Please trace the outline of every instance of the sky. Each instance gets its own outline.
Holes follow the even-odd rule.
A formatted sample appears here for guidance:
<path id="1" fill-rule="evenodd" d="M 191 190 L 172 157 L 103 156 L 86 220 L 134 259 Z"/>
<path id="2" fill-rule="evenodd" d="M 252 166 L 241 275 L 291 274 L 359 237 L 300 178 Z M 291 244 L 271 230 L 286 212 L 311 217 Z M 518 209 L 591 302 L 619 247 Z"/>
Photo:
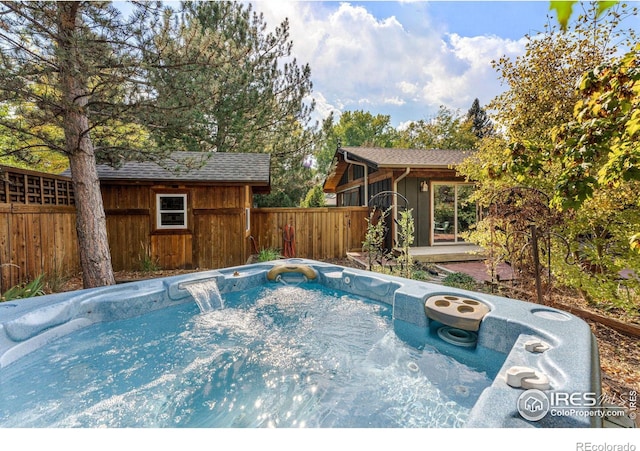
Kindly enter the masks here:
<path id="1" fill-rule="evenodd" d="M 345 111 L 361 110 L 390 116 L 392 125 L 400 127 L 410 121 L 433 118 L 441 106 L 465 114 L 477 97 L 482 107 L 505 90 L 491 62 L 505 56 L 513 59 L 524 52 L 527 33 L 535 36 L 554 16 L 547 1 L 367 1 L 361 2 L 325 1 L 259 0 L 251 2 L 255 10 L 263 13 L 267 24 L 270 28 L 280 24 L 285 18 L 289 19 L 293 53 L 299 64 L 310 64 L 316 108 L 315 119 L 320 120 L 332 112 L 337 115 Z"/>

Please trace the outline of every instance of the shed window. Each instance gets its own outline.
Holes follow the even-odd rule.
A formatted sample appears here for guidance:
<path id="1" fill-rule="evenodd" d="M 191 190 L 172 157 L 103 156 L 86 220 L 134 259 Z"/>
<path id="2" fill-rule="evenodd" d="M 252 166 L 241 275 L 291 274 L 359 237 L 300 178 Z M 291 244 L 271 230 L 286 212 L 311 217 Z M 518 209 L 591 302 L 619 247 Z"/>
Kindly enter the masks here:
<path id="1" fill-rule="evenodd" d="M 157 229 L 183 229 L 187 228 L 187 194 L 157 194 Z"/>

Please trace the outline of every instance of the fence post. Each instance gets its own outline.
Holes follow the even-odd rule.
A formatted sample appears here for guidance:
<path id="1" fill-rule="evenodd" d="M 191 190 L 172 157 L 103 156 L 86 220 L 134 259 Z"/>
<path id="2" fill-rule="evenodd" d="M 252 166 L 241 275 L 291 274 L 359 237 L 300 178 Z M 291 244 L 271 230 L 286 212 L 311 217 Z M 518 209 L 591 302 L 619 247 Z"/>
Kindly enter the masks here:
<path id="1" fill-rule="evenodd" d="M 541 305 L 543 302 L 543 295 L 542 291 L 540 271 L 539 258 L 539 253 L 537 232 L 537 228 L 535 224 L 530 226 L 530 228 L 533 260 L 535 272 L 535 279 L 537 298 L 537 302 Z"/>

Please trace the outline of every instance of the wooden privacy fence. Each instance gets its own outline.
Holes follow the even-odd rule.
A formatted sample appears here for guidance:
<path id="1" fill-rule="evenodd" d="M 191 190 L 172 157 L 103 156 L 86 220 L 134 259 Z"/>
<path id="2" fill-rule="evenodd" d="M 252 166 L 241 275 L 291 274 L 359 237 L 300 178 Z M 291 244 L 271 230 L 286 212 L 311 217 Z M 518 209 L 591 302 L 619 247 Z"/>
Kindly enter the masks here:
<path id="1" fill-rule="evenodd" d="M 19 283 L 28 281 L 42 274 L 52 277 L 56 275 L 62 276 L 78 271 L 79 262 L 75 221 L 76 217 L 72 185 L 69 178 L 0 166 L 0 293 Z"/>
<path id="2" fill-rule="evenodd" d="M 244 208 L 226 206 L 237 196 L 240 200 L 233 205 L 243 203 L 241 194 L 244 189 L 228 187 L 217 195 L 224 197 L 220 202 L 212 203 L 213 194 L 207 186 L 192 190 L 191 227 L 180 234 L 169 234 L 154 230 L 153 204 L 147 188 L 140 186 L 138 195 L 129 190 L 129 198 L 135 194 L 138 202 L 121 209 L 103 189 L 109 239 L 114 270 L 140 270 L 141 254 L 153 250 L 162 269 L 194 268 L 211 269 L 244 264 L 254 249 L 273 248 L 285 250 L 284 229 L 290 226 L 296 257 L 320 260 L 342 258 L 350 250 L 361 249 L 365 234 L 369 210 L 365 207 L 287 208 Z M 0 293 L 16 285 L 32 280 L 40 275 L 50 278 L 62 278 L 80 271 L 76 227 L 76 213 L 71 180 L 66 177 L 0 166 Z"/>
<path id="3" fill-rule="evenodd" d="M 320 260 L 346 257 L 348 250 L 361 249 L 366 230 L 369 211 L 367 207 L 313 208 L 254 208 L 249 210 L 241 208 L 196 208 L 201 201 L 194 199 L 193 215 L 189 222 L 191 228 L 179 234 L 153 231 L 153 215 L 150 209 L 106 209 L 107 225 L 114 271 L 140 269 L 141 253 L 148 250 L 161 269 L 191 268 L 210 269 L 242 265 L 255 250 L 274 248 L 284 251 L 283 229 L 288 225 L 292 227 L 296 257 Z M 198 198 L 198 192 L 193 197 Z"/>
<path id="4" fill-rule="evenodd" d="M 251 226 L 252 236 L 256 243 L 258 250 L 269 248 L 285 249 L 285 240 L 283 234 L 286 225 L 290 225 L 293 229 L 293 236 L 295 240 L 295 257 L 320 260 L 344 257 L 349 250 L 361 250 L 366 231 L 369 209 L 365 207 L 326 207 L 324 208 L 265 208 L 251 209 Z"/>

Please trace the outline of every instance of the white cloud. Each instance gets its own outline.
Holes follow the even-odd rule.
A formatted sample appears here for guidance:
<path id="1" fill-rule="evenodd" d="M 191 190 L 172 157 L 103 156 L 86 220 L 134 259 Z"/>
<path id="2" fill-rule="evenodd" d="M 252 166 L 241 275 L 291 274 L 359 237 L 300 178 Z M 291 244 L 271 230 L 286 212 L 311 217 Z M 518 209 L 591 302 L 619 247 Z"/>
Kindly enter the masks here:
<path id="1" fill-rule="evenodd" d="M 397 96 L 395 96 L 391 98 L 387 98 L 383 99 L 383 103 L 385 104 L 392 105 L 401 106 L 406 104 L 406 101 L 402 99 Z"/>
<path id="2" fill-rule="evenodd" d="M 406 81 L 401 81 L 397 83 L 397 85 L 398 89 L 404 94 L 410 96 L 412 96 L 417 95 L 415 94 L 419 92 L 419 86 L 415 83 L 410 83 Z"/>
<path id="3" fill-rule="evenodd" d="M 323 119 L 327 118 L 333 112 L 335 119 L 339 118 L 341 114 L 344 109 L 344 105 L 340 104 L 334 105 L 329 102 L 321 92 L 315 92 L 311 94 L 315 103 L 315 109 L 312 115 L 311 119 L 312 123 L 316 122 L 321 123 Z M 306 99 L 306 101 L 311 102 L 312 99 Z"/>
<path id="4" fill-rule="evenodd" d="M 396 127 L 397 130 L 402 131 L 408 129 L 410 125 L 417 121 L 409 120 L 411 121 L 407 121 L 399 123 Z"/>
<path id="5" fill-rule="evenodd" d="M 318 115 L 328 115 L 330 111 L 364 109 L 375 114 L 390 114 L 395 122 L 421 119 L 437 111 L 440 105 L 455 109 L 467 110 L 476 97 L 484 105 L 503 90 L 491 65 L 491 61 L 504 55 L 513 56 L 523 52 L 524 43 L 493 36 L 463 37 L 455 34 L 445 35 L 435 26 L 414 27 L 410 31 L 394 16 L 378 19 L 364 7 L 349 4 L 285 1 L 254 3 L 255 10 L 264 12 L 267 23 L 270 27 L 278 26 L 285 17 L 289 18 L 294 53 L 299 63 L 310 63 Z M 424 16 L 425 25 L 430 19 Z"/>
<path id="6" fill-rule="evenodd" d="M 422 99 L 429 104 L 443 105 L 455 109 L 465 109 L 469 107 L 475 98 L 479 98 L 481 104 L 485 104 L 502 91 L 497 73 L 492 66 L 492 61 L 499 59 L 502 55 L 513 56 L 521 54 L 524 49 L 524 41 L 515 41 L 507 40 L 494 36 L 462 37 L 455 34 L 449 36 L 448 42 L 444 41 L 439 55 L 440 59 L 438 63 L 429 66 L 429 72 L 433 77 L 422 86 Z"/>

